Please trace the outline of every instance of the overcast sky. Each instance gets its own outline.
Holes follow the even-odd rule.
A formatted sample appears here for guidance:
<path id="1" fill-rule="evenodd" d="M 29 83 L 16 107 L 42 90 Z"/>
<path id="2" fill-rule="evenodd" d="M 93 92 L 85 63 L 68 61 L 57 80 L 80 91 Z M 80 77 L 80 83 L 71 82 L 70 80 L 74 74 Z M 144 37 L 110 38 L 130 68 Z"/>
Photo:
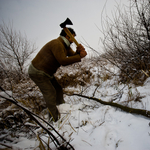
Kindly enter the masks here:
<path id="1" fill-rule="evenodd" d="M 97 50 L 101 50 L 101 45 L 99 39 L 102 35 L 96 26 L 101 27 L 101 17 L 102 11 L 105 5 L 105 11 L 110 16 L 113 11 L 117 3 L 127 4 L 128 0 L 0 0 L 0 24 L 3 20 L 7 24 L 9 22 L 13 22 L 13 26 L 17 31 L 21 31 L 22 34 L 26 34 L 28 39 L 35 42 L 39 50 L 47 42 L 53 39 L 58 37 L 61 30 L 60 23 L 64 22 L 67 17 L 70 18 L 73 23 L 73 26 L 68 26 L 73 28 L 76 31 L 77 35 L 76 39 L 80 42 L 84 42 L 84 38 L 88 44 L 92 47 Z"/>

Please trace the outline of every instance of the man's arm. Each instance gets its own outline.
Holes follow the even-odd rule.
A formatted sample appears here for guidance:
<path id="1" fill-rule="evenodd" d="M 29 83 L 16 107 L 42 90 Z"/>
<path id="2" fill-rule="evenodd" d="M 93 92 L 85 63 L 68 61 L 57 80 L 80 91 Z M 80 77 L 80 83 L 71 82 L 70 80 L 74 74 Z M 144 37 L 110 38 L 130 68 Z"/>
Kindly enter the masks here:
<path id="1" fill-rule="evenodd" d="M 86 52 L 84 47 L 80 44 L 77 46 L 77 49 L 75 53 L 71 48 L 68 50 L 68 56 L 71 56 L 79 54 L 81 58 L 85 57 L 87 54 L 87 52 Z"/>
<path id="2" fill-rule="evenodd" d="M 71 47 L 70 49 L 67 50 L 68 54 L 68 56 L 72 56 L 78 54 L 80 53 L 78 53 L 73 51 Z"/>
<path id="3" fill-rule="evenodd" d="M 64 66 L 72 64 L 76 62 L 80 62 L 81 60 L 81 58 L 79 54 L 75 54 L 75 52 L 72 52 L 73 55 L 68 57 L 65 53 L 65 52 L 62 46 L 58 44 L 54 47 L 56 48 L 52 50 L 52 52 L 55 58 L 59 63 L 59 64 Z"/>

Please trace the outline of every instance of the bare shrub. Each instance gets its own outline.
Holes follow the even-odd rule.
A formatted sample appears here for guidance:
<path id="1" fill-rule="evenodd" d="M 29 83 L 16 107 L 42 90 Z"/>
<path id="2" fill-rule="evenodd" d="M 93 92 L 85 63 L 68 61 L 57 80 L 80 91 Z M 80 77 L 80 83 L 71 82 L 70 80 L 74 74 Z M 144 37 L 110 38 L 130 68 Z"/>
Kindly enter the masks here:
<path id="1" fill-rule="evenodd" d="M 15 79 L 16 81 L 21 79 L 22 75 L 23 74 L 24 74 L 26 64 L 27 66 L 27 61 L 28 61 L 32 53 L 36 50 L 34 44 L 32 44 L 27 40 L 26 36 L 22 36 L 20 32 L 18 32 L 13 29 L 13 25 L 11 23 L 7 25 L 4 23 L 0 25 L 0 72 L 3 72 L 2 77 L 2 78 L 11 77 Z"/>
<path id="2" fill-rule="evenodd" d="M 150 69 L 150 30 L 150 1 L 148 0 L 142 1 L 144 0 L 130 0 L 130 5 L 123 8 L 122 7 L 118 5 L 115 13 L 112 20 L 111 19 L 107 17 L 107 20 L 106 20 L 102 22 L 103 30 L 104 37 L 103 42 L 105 53 L 106 54 L 102 56 L 110 61 L 113 65 L 117 66 L 120 70 L 120 75 L 122 83 L 123 82 L 132 81 L 136 84 L 142 84 L 143 82 L 147 77 L 143 72 L 144 71 L 149 77 L 150 73 L 149 71 Z"/>

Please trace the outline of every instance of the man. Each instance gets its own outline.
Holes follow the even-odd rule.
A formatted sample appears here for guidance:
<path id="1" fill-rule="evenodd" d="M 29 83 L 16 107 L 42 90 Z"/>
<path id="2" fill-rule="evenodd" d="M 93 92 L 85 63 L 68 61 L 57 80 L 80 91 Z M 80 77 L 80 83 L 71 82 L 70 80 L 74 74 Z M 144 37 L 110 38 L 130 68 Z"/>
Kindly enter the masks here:
<path id="1" fill-rule="evenodd" d="M 62 86 L 59 85 L 54 76 L 54 74 L 61 65 L 64 66 L 72 64 L 78 62 L 80 62 L 82 58 L 86 56 L 87 54 L 83 46 L 80 44 L 77 48 L 76 52 L 75 52 L 70 48 L 70 44 L 74 41 L 68 36 L 67 36 L 64 30 L 62 30 L 60 34 L 60 37 L 49 42 L 43 46 L 43 47 L 32 61 L 28 71 L 30 78 L 34 81 L 41 91 L 45 100 L 47 106 L 50 114 L 55 122 L 59 119 L 60 115 L 58 110 L 56 106 L 57 105 L 64 103 Z M 72 28 L 68 28 L 70 32 L 71 32 L 73 36 L 77 36 L 75 32 Z"/>

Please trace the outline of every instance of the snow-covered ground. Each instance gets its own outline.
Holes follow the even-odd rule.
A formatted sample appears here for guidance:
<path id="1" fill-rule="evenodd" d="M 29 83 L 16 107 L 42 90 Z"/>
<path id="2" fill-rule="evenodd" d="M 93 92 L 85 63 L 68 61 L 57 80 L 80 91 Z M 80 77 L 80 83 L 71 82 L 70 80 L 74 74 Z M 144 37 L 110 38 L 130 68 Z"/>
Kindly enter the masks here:
<path id="1" fill-rule="evenodd" d="M 72 139 L 71 143 L 76 150 L 84 150 L 82 149 L 91 150 L 96 150 L 100 149 L 105 150 L 150 150 L 150 119 L 139 115 L 135 115 L 124 112 L 110 106 L 105 106 L 93 101 L 86 99 L 82 99 L 78 97 L 74 96 L 72 97 L 66 97 L 69 104 L 64 104 L 59 107 L 60 112 L 64 113 L 65 112 L 69 113 L 66 123 L 62 126 L 60 130 L 56 122 L 55 127 L 61 133 L 65 133 L 66 139 L 72 132 L 71 139 Z M 127 100 L 129 96 L 128 94 L 129 90 L 133 93 L 134 97 L 137 95 L 134 94 L 140 93 L 141 97 L 141 102 L 136 102 L 132 101 L 127 105 L 137 108 L 150 110 L 150 78 L 148 78 L 143 87 L 135 87 L 128 89 L 128 87 L 125 87 L 122 96 L 123 97 L 118 99 L 120 99 L 120 103 Z M 113 99 L 115 94 L 117 94 L 119 89 L 122 89 L 122 84 L 117 88 L 109 84 L 106 86 L 101 86 L 96 93 L 95 96 L 107 101 Z M 91 91 L 95 90 L 91 88 L 85 95 L 88 95 Z M 103 92 L 105 95 L 101 96 Z M 102 83 L 105 85 L 107 83 Z"/>
<path id="2" fill-rule="evenodd" d="M 61 117 L 59 121 L 53 124 L 54 128 L 73 146 L 75 150 L 132 150 L 150 150 L 150 119 L 143 116 L 127 113 L 116 108 L 110 106 L 106 106 L 92 100 L 87 99 L 76 96 L 70 96 L 64 95 L 66 103 L 58 106 L 58 108 L 61 114 Z M 112 101 L 135 108 L 150 110 L 150 77 L 146 80 L 143 86 L 125 85 L 121 84 L 117 85 L 116 78 L 112 78 L 105 81 L 99 83 L 99 85 L 95 84 L 96 82 L 88 86 L 89 87 L 84 89 L 78 88 L 68 88 L 64 90 L 70 92 L 78 91 L 80 93 L 82 90 L 82 94 L 85 95 L 102 99 L 104 101 Z M 39 141 L 35 138 L 28 139 L 28 138 L 22 135 L 19 138 L 16 143 L 5 143 L 12 146 L 14 150 L 30 150 L 32 149 L 39 150 Z M 47 142 L 48 140 L 45 134 L 43 134 L 42 139 Z M 55 146 L 51 144 L 51 149 L 55 150 Z M 38 128 L 35 132 L 39 132 Z M 0 145 L 0 148 L 4 148 L 4 147 Z"/>

